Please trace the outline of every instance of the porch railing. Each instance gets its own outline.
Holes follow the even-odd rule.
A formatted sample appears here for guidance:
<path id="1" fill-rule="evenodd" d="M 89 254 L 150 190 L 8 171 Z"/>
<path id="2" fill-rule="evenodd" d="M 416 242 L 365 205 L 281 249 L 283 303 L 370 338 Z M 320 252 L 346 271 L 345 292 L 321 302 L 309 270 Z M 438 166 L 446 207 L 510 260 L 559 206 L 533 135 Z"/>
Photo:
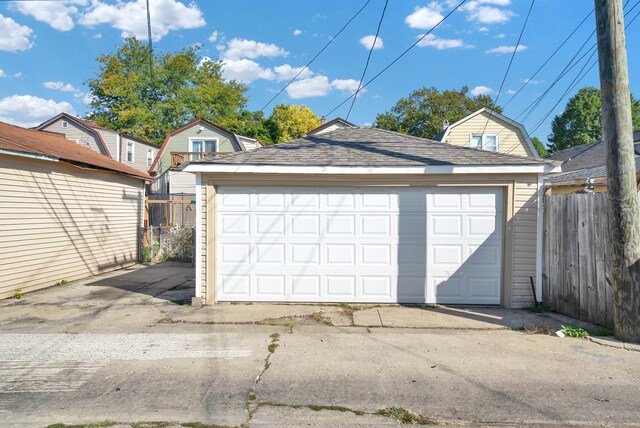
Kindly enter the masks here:
<path id="1" fill-rule="evenodd" d="M 171 167 L 173 168 L 181 166 L 190 161 L 202 159 L 208 157 L 217 157 L 227 155 L 232 152 L 171 152 Z"/>

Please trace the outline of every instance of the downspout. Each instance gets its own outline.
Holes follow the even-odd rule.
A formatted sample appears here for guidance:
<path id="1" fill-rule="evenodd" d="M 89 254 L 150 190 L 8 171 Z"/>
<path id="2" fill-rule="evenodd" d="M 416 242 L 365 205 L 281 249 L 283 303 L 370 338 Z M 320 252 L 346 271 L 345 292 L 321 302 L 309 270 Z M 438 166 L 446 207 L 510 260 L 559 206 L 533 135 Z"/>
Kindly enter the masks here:
<path id="1" fill-rule="evenodd" d="M 122 138 L 120 133 L 118 133 L 117 136 L 117 148 L 116 146 L 117 152 L 117 156 L 116 160 L 119 162 L 121 162 L 121 153 L 122 145 L 121 147 L 122 142 Z"/>

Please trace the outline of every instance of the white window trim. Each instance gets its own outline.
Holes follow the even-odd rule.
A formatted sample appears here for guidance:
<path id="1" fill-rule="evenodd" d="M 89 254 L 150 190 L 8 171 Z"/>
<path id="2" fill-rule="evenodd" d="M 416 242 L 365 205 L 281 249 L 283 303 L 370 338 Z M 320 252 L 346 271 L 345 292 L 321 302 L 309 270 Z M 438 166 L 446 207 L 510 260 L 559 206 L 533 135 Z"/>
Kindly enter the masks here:
<path id="1" fill-rule="evenodd" d="M 152 148 L 147 148 L 147 166 L 150 167 L 153 163 L 153 161 L 155 157 L 154 152 Z"/>
<path id="2" fill-rule="evenodd" d="M 495 150 L 489 150 L 484 148 L 486 145 L 486 137 L 489 136 L 495 136 L 496 142 L 496 147 L 495 152 L 499 152 L 500 145 L 499 144 L 499 134 L 487 133 L 480 134 L 476 133 L 470 133 L 469 136 L 469 146 L 473 148 L 477 148 L 473 146 L 473 139 L 474 135 L 476 137 L 481 136 L 481 142 L 482 146 L 480 149 L 482 150 L 493 151 Z"/>
<path id="3" fill-rule="evenodd" d="M 193 141 L 215 141 L 215 152 L 219 152 L 219 139 L 215 137 L 211 138 L 194 137 L 190 137 L 188 143 L 188 152 L 193 153 Z M 205 153 L 207 152 L 203 152 L 201 153 Z"/>
<path id="4" fill-rule="evenodd" d="M 131 141 L 127 141 L 126 144 L 125 161 L 128 163 L 134 163 L 135 159 L 135 143 Z M 129 145 L 130 143 L 132 148 L 131 153 L 131 161 L 128 160 L 128 151 Z"/>

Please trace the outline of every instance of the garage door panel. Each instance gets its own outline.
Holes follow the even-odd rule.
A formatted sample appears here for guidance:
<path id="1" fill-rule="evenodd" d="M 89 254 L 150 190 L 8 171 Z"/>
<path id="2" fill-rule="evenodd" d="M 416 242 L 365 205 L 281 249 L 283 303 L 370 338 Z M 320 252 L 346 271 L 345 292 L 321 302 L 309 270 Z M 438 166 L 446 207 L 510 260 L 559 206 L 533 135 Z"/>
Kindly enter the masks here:
<path id="1" fill-rule="evenodd" d="M 366 189 L 230 188 L 218 188 L 216 231 L 216 297 L 219 301 L 232 300 L 325 302 L 499 303 L 501 258 L 501 192 L 490 189 Z"/>

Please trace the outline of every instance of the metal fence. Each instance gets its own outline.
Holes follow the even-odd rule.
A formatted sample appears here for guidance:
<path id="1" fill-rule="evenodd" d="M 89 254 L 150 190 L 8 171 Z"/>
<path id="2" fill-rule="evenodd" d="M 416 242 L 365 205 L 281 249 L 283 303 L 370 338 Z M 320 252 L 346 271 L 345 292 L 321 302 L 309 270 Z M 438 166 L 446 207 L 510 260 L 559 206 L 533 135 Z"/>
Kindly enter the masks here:
<path id="1" fill-rule="evenodd" d="M 141 246 L 139 254 L 141 262 L 154 262 L 170 260 L 194 263 L 195 245 L 195 228 L 188 226 L 177 226 L 171 227 L 157 226 L 141 227 L 140 230 L 141 238 L 139 242 Z"/>

